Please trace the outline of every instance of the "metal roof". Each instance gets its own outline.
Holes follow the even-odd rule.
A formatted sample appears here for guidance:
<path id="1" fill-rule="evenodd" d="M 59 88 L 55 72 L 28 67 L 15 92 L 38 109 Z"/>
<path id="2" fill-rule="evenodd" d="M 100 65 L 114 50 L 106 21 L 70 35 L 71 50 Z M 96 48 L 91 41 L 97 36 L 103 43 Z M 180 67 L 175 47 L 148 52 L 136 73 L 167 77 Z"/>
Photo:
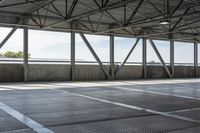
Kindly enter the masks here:
<path id="1" fill-rule="evenodd" d="M 0 26 L 11 26 L 22 27 L 27 26 L 27 27 L 45 30 L 66 31 L 71 31 L 71 30 L 79 32 L 95 34 L 113 34 L 126 36 L 143 37 L 162 39 L 167 39 L 171 38 L 177 40 L 181 40 L 192 41 L 200 39 L 200 0 L 0 0 Z M 163 21 L 169 21 L 170 24 L 166 25 L 162 25 L 159 23 Z"/>

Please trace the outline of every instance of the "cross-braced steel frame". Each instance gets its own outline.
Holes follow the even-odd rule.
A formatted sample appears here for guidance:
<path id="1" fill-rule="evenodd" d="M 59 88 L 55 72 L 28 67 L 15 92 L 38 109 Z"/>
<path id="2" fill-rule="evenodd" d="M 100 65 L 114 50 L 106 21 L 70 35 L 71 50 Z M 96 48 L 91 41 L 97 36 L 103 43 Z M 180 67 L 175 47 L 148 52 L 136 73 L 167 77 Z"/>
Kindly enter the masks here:
<path id="1" fill-rule="evenodd" d="M 143 74 L 143 78 L 147 80 L 147 41 L 149 41 L 149 43 L 152 47 L 156 54 L 167 75 L 169 78 L 173 78 L 174 74 L 174 41 L 172 40 L 168 41 L 170 42 L 170 66 L 167 66 L 162 57 L 153 40 L 152 39 L 144 38 L 138 38 L 134 39 L 136 40 L 133 44 L 132 48 L 131 48 L 123 62 L 117 67 L 117 65 L 115 65 L 114 52 L 115 42 L 114 35 L 112 34 L 108 37 L 110 37 L 110 67 L 108 70 L 103 64 L 98 56 L 90 43 L 86 37 L 83 33 L 79 33 L 79 34 L 87 47 L 97 62 L 102 71 L 106 76 L 108 80 L 114 80 L 117 75 L 121 72 L 130 56 L 133 52 L 135 48 L 138 44 L 141 39 L 142 41 L 142 58 Z M 23 28 L 23 46 L 24 56 L 23 60 L 24 72 L 24 80 L 26 83 L 29 79 L 28 77 L 29 72 L 28 53 L 28 28 L 26 27 L 27 28 Z M 71 34 L 71 59 L 70 57 L 71 67 L 71 79 L 72 81 L 76 80 L 75 74 L 76 68 L 76 61 L 75 56 L 76 48 L 75 50 L 76 40 L 75 42 L 76 37 L 76 33 L 72 31 L 70 34 Z M 198 73 L 198 45 L 197 41 L 194 41 L 194 77 L 197 77 Z M 17 29 L 13 28 L 10 32 L 1 43 L 0 43 L 2 47 L 9 39 L 12 35 Z"/>
<path id="2" fill-rule="evenodd" d="M 147 77 L 147 42 L 148 40 L 158 57 L 165 71 L 169 78 L 174 77 L 174 41 L 185 41 L 194 42 L 194 72 L 197 76 L 198 66 L 198 46 L 200 35 L 200 21 L 199 16 L 200 12 L 199 8 L 200 4 L 199 0 L 153 0 L 87 0 L 30 0 L 20 0 L 16 1 L 4 1 L 0 3 L 0 25 L 3 26 L 13 27 L 10 32 L 0 44 L 0 48 L 3 46 L 16 30 L 18 28 L 24 28 L 24 80 L 28 82 L 28 29 L 49 30 L 67 32 L 71 32 L 71 79 L 76 80 L 75 73 L 75 33 L 79 33 L 81 37 L 99 65 L 103 72 L 104 72 L 108 79 L 115 79 L 115 76 L 120 73 L 139 41 L 142 40 L 143 52 L 142 56 L 143 74 L 145 80 Z M 110 65 L 109 69 L 106 69 L 88 40 L 84 35 L 85 33 L 92 34 L 101 34 L 110 36 Z M 114 36 L 128 36 L 135 37 L 136 41 L 125 59 L 118 68 L 115 67 L 114 52 Z M 155 39 L 162 39 L 170 41 L 170 67 L 166 65 L 153 40 Z M 168 25 L 162 25 L 161 22 L 168 22 Z"/>

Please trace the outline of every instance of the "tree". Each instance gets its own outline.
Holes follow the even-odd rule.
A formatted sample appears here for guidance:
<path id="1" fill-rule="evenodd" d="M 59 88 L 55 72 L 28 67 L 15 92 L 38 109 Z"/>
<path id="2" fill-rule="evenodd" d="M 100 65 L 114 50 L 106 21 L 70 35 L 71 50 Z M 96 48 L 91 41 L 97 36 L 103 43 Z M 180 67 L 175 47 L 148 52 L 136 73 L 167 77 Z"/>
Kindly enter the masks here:
<path id="1" fill-rule="evenodd" d="M 24 57 L 24 53 L 21 51 L 14 52 L 12 51 L 7 51 L 3 53 L 0 53 L 0 57 L 3 58 L 23 58 Z M 30 54 L 28 56 L 30 59 Z"/>

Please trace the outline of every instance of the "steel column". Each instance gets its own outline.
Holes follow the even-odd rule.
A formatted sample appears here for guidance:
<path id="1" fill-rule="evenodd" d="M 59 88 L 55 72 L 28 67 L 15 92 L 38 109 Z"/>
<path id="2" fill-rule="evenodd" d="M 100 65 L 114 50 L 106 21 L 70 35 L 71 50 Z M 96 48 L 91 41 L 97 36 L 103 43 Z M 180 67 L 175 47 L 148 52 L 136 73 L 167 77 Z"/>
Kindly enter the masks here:
<path id="1" fill-rule="evenodd" d="M 170 60 L 171 74 L 173 78 L 174 75 L 174 40 L 170 40 Z"/>
<path id="2" fill-rule="evenodd" d="M 198 43 L 196 42 L 194 42 L 194 77 L 197 77 L 198 75 Z"/>
<path id="3" fill-rule="evenodd" d="M 143 38 L 143 46 L 142 50 L 143 58 L 142 65 L 143 63 L 143 78 L 146 79 L 147 77 L 147 49 L 146 38 Z"/>
<path id="4" fill-rule="evenodd" d="M 71 65 L 71 80 L 74 81 L 75 79 L 75 32 L 71 32 L 71 61 L 70 59 Z"/>
<path id="5" fill-rule="evenodd" d="M 28 72 L 29 74 L 28 69 L 29 71 L 28 67 L 29 69 L 28 62 L 28 55 L 29 57 L 28 52 L 28 28 L 27 27 L 23 29 L 23 54 L 24 52 L 23 60 L 24 74 L 24 82 L 28 82 Z"/>
<path id="6" fill-rule="evenodd" d="M 109 80 L 114 80 L 115 76 L 114 78 L 114 35 L 112 35 L 114 34 L 110 35 L 110 77 L 111 79 Z"/>

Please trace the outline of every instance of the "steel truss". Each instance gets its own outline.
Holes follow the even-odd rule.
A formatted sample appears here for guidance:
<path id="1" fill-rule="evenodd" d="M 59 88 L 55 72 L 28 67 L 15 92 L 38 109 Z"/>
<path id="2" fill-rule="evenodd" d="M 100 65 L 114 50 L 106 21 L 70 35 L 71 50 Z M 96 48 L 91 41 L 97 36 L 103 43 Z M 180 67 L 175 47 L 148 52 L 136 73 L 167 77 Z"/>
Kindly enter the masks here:
<path id="1" fill-rule="evenodd" d="M 200 13 L 198 9 L 200 5 L 199 0 L 182 0 L 172 1 L 166 0 L 165 5 L 163 2 L 155 0 L 115 0 L 117 1 L 109 0 L 92 0 L 86 2 L 82 0 L 26 0 L 24 1 L 20 0 L 18 1 L 8 2 L 6 1 L 0 4 L 0 18 L 1 16 L 0 24 L 3 26 L 28 27 L 31 28 L 50 30 L 67 31 L 71 31 L 84 33 L 99 34 L 104 34 L 111 35 L 109 34 L 119 35 L 132 36 L 140 38 L 161 39 L 169 39 L 167 35 L 172 34 L 174 40 L 193 41 L 194 36 L 197 42 L 199 41 L 200 35 L 200 26 L 199 24 L 200 20 L 196 19 Z M 162 21 L 170 21 L 170 26 L 165 26 L 158 24 Z M 26 6 L 31 8 L 22 12 L 18 12 L 17 9 L 21 9 Z M 16 9 L 16 12 L 10 11 L 6 9 Z M 148 7 L 149 12 L 143 11 Z M 83 7 L 85 10 L 79 12 Z M 162 10 L 164 5 L 166 10 Z M 145 31 L 150 31 L 152 32 L 142 32 Z M 121 20 L 118 18 L 124 18 Z M 114 12 L 116 9 L 116 13 Z"/>
<path id="2" fill-rule="evenodd" d="M 10 32 L 0 44 L 1 49 L 18 28 L 23 28 L 24 32 L 24 81 L 28 81 L 28 29 L 51 30 L 56 31 L 71 32 L 71 80 L 76 80 L 75 73 L 75 33 L 79 33 L 81 37 L 92 54 L 107 77 L 109 79 L 113 80 L 121 71 L 124 67 L 128 59 L 133 52 L 140 39 L 142 39 L 142 51 L 143 76 L 145 80 L 147 77 L 147 41 L 149 41 L 169 78 L 173 77 L 175 72 L 174 67 L 174 40 L 194 42 L 194 76 L 197 76 L 198 70 L 198 45 L 200 37 L 200 24 L 199 26 L 200 19 L 198 19 L 200 12 L 198 9 L 200 6 L 199 0 L 182 0 L 172 1 L 166 0 L 166 3 L 155 0 L 93 0 L 86 2 L 82 0 L 23 0 L 17 1 L 5 1 L 0 3 L 0 25 L 6 27 L 13 27 Z M 103 64 L 85 36 L 84 33 L 110 35 L 110 64 L 108 70 Z M 136 41 L 124 60 L 119 67 L 115 67 L 114 52 L 114 35 L 135 37 Z M 162 39 L 170 41 L 170 68 L 166 65 L 152 39 Z M 169 21 L 170 25 L 161 25 L 160 21 Z M 24 12 L 20 11 L 25 8 Z M 11 10 L 15 8 L 15 12 Z M 80 9 L 84 8 L 84 10 Z"/>

